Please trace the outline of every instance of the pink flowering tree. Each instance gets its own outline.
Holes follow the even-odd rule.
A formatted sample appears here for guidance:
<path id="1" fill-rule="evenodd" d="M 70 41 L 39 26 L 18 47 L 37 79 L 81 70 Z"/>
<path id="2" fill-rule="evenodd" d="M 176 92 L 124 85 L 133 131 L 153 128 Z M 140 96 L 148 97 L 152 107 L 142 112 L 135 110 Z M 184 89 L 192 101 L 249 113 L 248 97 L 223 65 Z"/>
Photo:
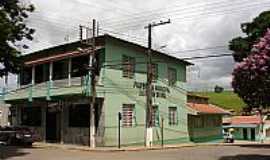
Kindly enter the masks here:
<path id="1" fill-rule="evenodd" d="M 256 108 L 263 108 L 270 107 L 270 29 L 268 29 L 264 37 L 260 38 L 259 42 L 254 45 L 250 55 L 241 62 L 237 63 L 232 74 L 233 75 L 232 86 L 234 88 L 234 92 L 238 94 L 244 101 L 249 107 Z"/>

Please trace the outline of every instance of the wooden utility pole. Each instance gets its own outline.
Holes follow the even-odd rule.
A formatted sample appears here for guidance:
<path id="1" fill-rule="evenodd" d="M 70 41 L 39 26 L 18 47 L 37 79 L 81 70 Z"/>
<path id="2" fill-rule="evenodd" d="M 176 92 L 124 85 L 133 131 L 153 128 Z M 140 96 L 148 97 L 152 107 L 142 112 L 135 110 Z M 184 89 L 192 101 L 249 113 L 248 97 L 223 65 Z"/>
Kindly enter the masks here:
<path id="1" fill-rule="evenodd" d="M 89 145 L 91 148 L 95 148 L 96 146 L 96 137 L 95 132 L 96 134 L 95 121 L 95 110 L 96 90 L 96 83 L 97 63 L 95 51 L 96 47 L 95 43 L 96 31 L 96 21 L 94 18 L 93 21 L 92 28 L 91 27 L 79 26 L 80 28 L 80 39 L 82 44 L 87 46 L 91 48 L 81 49 L 83 53 L 89 53 L 89 65 L 87 66 L 88 74 L 88 82 L 90 81 L 91 88 L 86 88 L 92 91 L 90 93 L 89 95 L 89 99 L 90 109 L 89 113 L 90 117 L 89 122 L 90 120 L 89 127 Z M 86 29 L 85 34 L 86 34 L 86 38 L 84 41 L 83 34 L 83 29 Z M 91 37 L 89 37 L 89 34 L 92 29 L 92 33 Z"/>
<path id="2" fill-rule="evenodd" d="M 95 132 L 96 134 L 95 121 L 95 109 L 96 91 L 96 69 L 97 71 L 95 48 L 96 48 L 95 43 L 96 21 L 97 20 L 93 19 L 93 23 L 92 32 L 93 32 L 92 39 L 92 52 L 90 53 L 89 60 L 89 71 L 91 75 L 91 90 L 90 103 L 91 103 L 90 107 L 90 146 L 91 148 L 95 148 L 96 146 L 96 137 Z"/>
<path id="3" fill-rule="evenodd" d="M 170 19 L 168 20 L 163 22 L 163 21 L 158 22 L 160 23 L 149 23 L 148 26 L 145 27 L 145 29 L 148 29 L 148 42 L 147 61 L 147 74 L 146 93 L 146 126 L 145 143 L 146 147 L 151 147 L 153 143 L 153 119 L 152 114 L 153 116 L 152 97 L 153 92 L 152 94 L 153 89 L 152 84 L 153 75 L 152 70 L 152 53 L 151 55 L 152 49 L 152 28 L 157 26 L 164 25 L 170 23 Z"/>

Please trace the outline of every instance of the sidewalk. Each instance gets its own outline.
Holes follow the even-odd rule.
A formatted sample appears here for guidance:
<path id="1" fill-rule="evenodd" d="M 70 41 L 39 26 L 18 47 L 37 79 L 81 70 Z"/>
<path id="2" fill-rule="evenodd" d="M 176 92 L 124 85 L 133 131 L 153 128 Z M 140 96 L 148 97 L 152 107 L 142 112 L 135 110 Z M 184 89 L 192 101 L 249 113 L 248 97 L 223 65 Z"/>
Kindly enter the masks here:
<path id="1" fill-rule="evenodd" d="M 185 147 L 193 147 L 198 146 L 198 144 L 192 143 L 187 143 L 172 145 L 164 145 L 164 147 L 159 146 L 161 145 L 152 146 L 151 148 L 147 148 L 143 146 L 139 146 L 121 147 L 120 149 L 116 147 L 102 147 L 90 148 L 87 146 L 71 145 L 63 144 L 59 144 L 45 143 L 37 142 L 33 144 L 33 148 L 46 148 L 50 149 L 57 148 L 75 150 L 87 151 L 106 152 L 110 152 L 129 151 L 139 151 L 154 150 L 171 149 L 175 149 Z"/>
<path id="2" fill-rule="evenodd" d="M 216 143 L 186 143 L 171 145 L 164 145 L 164 147 L 162 147 L 159 145 L 154 146 L 150 148 L 147 148 L 143 146 L 139 146 L 121 147 L 120 149 L 116 147 L 102 147 L 90 148 L 87 146 L 72 145 L 62 144 L 43 143 L 37 142 L 33 144 L 33 147 L 36 148 L 45 148 L 49 149 L 58 148 L 72 150 L 90 151 L 99 152 L 110 152 L 129 151 L 138 151 L 157 150 L 176 149 L 187 147 L 209 146 L 230 146 L 249 145 L 270 145 L 270 143 L 264 143 L 262 144 L 257 142 L 245 141 L 237 141 L 234 143 L 220 143 L 222 142 Z"/>

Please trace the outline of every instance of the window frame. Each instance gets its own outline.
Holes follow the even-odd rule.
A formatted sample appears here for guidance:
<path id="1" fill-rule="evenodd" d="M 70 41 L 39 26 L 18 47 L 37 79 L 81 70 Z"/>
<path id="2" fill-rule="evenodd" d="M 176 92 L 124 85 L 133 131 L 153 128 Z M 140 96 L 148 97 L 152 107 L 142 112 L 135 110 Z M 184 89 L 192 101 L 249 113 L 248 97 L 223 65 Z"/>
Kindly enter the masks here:
<path id="1" fill-rule="evenodd" d="M 167 79 L 168 77 L 168 82 L 169 86 L 174 86 L 176 84 L 177 80 L 177 69 L 170 67 L 168 67 L 168 72 L 167 77 L 168 75 Z"/>
<path id="2" fill-rule="evenodd" d="M 130 128 L 134 126 L 134 122 L 133 118 L 134 120 L 135 108 L 135 104 L 123 104 L 122 107 L 122 127 L 126 128 Z M 130 113 L 127 112 L 132 112 Z"/>
<path id="3" fill-rule="evenodd" d="M 133 79 L 135 75 L 136 61 L 137 60 L 133 57 L 125 55 L 122 55 L 122 77 L 126 78 Z"/>
<path id="4" fill-rule="evenodd" d="M 171 127 L 172 126 L 178 125 L 178 108 L 173 106 L 169 106 L 171 107 L 168 107 L 168 123 Z"/>
<path id="5" fill-rule="evenodd" d="M 152 77 L 153 77 L 152 81 L 155 82 L 157 81 L 159 76 L 158 75 L 158 64 L 157 63 L 153 63 L 151 64 L 152 66 L 151 70 L 152 68 Z"/>

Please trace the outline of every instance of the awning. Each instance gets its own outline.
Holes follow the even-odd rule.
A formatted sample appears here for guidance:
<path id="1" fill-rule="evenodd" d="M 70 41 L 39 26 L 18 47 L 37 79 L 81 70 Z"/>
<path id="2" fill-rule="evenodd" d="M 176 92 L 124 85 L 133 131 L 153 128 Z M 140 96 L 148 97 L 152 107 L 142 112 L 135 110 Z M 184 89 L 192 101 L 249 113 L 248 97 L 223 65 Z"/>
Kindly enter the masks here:
<path id="1" fill-rule="evenodd" d="M 239 124 L 235 125 L 224 125 L 223 128 L 256 128 L 259 126 L 256 124 Z"/>

